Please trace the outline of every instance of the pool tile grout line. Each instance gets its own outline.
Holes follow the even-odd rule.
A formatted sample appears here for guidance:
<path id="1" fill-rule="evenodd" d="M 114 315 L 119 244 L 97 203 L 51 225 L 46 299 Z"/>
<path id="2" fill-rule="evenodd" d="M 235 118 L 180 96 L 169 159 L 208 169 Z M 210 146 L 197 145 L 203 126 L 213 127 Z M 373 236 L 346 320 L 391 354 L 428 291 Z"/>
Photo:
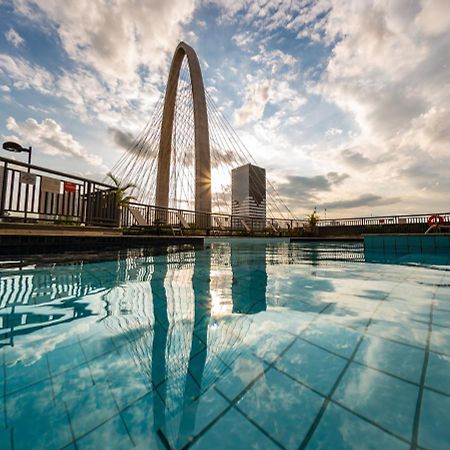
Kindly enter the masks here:
<path id="1" fill-rule="evenodd" d="M 46 356 L 45 354 L 47 368 L 49 375 L 48 379 L 50 382 L 51 389 L 52 393 L 52 396 L 53 406 L 56 406 L 56 397 L 55 393 L 54 386 L 53 378 L 49 362 L 48 353 Z"/>
<path id="2" fill-rule="evenodd" d="M 288 373 L 278 367 L 274 366 L 273 365 L 273 369 L 284 375 L 289 378 L 293 381 L 310 390 L 324 399 L 328 396 L 325 394 L 316 389 L 305 382 L 297 379 Z"/>
<path id="3" fill-rule="evenodd" d="M 270 368 L 274 367 L 276 362 L 288 351 L 297 340 L 297 338 L 294 338 L 283 351 L 278 354 L 271 364 L 270 364 L 259 374 L 238 394 L 231 400 L 225 399 L 230 403 L 227 407 L 205 427 L 188 443 L 183 448 L 183 450 L 188 448 L 192 445 L 221 419 L 230 409 L 236 405 L 241 398 L 252 388 L 255 383 L 267 373 Z M 328 303 L 313 317 L 307 325 L 300 333 L 301 334 L 307 330 L 317 319 L 322 313 L 332 305 L 332 303 Z M 223 397 L 225 396 L 214 386 L 215 391 L 219 393 Z"/>
<path id="4" fill-rule="evenodd" d="M 412 436 L 411 450 L 416 450 L 418 445 L 419 429 L 420 423 L 420 419 L 423 396 L 424 386 L 425 384 L 429 358 L 429 350 L 431 342 L 432 327 L 433 317 L 433 311 L 434 305 L 433 303 L 436 293 L 434 293 L 429 313 L 429 317 L 427 338 L 425 351 L 420 382 L 419 390 L 414 418 Z"/>
<path id="5" fill-rule="evenodd" d="M 365 367 L 397 379 L 403 382 L 419 387 L 419 383 L 412 381 L 395 374 L 366 363 L 353 359 L 352 363 Z M 349 359 L 333 351 L 315 343 L 301 336 L 299 336 L 300 339 L 324 351 L 342 359 L 347 360 Z M 450 395 L 428 386 L 425 386 L 426 389 L 432 390 L 445 396 L 450 396 Z"/>
<path id="6" fill-rule="evenodd" d="M 107 382 L 109 390 L 114 402 L 120 418 L 126 430 L 128 436 L 130 440 L 134 447 L 136 445 L 133 438 L 132 437 L 128 426 L 123 416 L 122 415 L 119 405 L 113 391 L 110 380 L 107 381 Z M 116 417 L 117 415 L 113 416 Z"/>
<path id="7" fill-rule="evenodd" d="M 350 359 L 346 357 L 335 352 L 334 351 L 315 343 L 302 336 L 298 336 L 301 340 L 311 345 L 324 351 L 342 359 L 346 360 Z M 357 333 L 361 336 L 362 336 L 360 332 Z"/>
<path id="8" fill-rule="evenodd" d="M 90 365 L 81 341 L 78 336 L 78 343 L 82 353 L 85 360 L 82 364 L 86 364 L 88 368 L 89 373 L 92 383 L 92 385 L 95 385 L 95 379 L 94 379 Z"/>
<path id="9" fill-rule="evenodd" d="M 76 436 L 76 441 L 78 441 L 90 434 L 102 426 L 110 420 L 116 417 L 119 413 L 116 411 L 115 413 L 107 417 L 92 428 L 85 432 L 80 434 L 81 435 Z M 70 444 L 71 443 L 67 444 L 70 445 Z"/>
<path id="10" fill-rule="evenodd" d="M 419 387 L 419 383 L 409 380 L 400 376 L 374 366 L 354 359 L 352 363 L 365 367 L 397 379 L 400 381 Z M 333 351 L 315 343 L 301 336 L 299 336 L 300 339 L 324 351 L 342 359 L 347 360 L 349 359 Z M 445 396 L 450 396 L 450 395 L 440 391 L 426 385 L 426 389 L 432 390 Z"/>
<path id="11" fill-rule="evenodd" d="M 262 427 L 255 421 L 249 416 L 236 404 L 233 407 L 241 414 L 251 423 L 263 434 L 276 445 L 282 449 L 286 448 L 274 438 Z"/>
<path id="12" fill-rule="evenodd" d="M 234 410 L 240 414 L 276 445 L 282 448 L 285 448 L 270 436 L 269 432 L 264 429 L 243 411 L 238 404 L 248 392 L 262 378 L 267 375 L 267 372 L 272 369 L 284 375 L 288 378 L 323 398 L 327 402 L 326 407 L 322 403 L 323 412 L 319 418 L 320 411 L 315 417 L 313 413 L 308 418 L 317 421 L 316 427 L 311 432 L 310 440 L 314 435 L 315 431 L 320 424 L 321 418 L 326 411 L 329 403 L 337 405 L 360 419 L 381 430 L 382 432 L 392 436 L 408 444 L 414 443 L 413 439 L 409 440 L 404 438 L 385 428 L 371 419 L 362 415 L 334 399 L 332 397 L 342 383 L 342 379 L 348 371 L 348 368 L 353 364 L 368 368 L 419 388 L 420 392 L 418 396 L 414 419 L 414 429 L 417 435 L 415 445 L 410 447 L 416 449 L 424 449 L 418 443 L 418 436 L 420 429 L 420 411 L 424 390 L 428 390 L 433 391 L 450 398 L 450 394 L 438 390 L 430 386 L 426 386 L 427 370 L 430 353 L 439 355 L 450 356 L 445 353 L 431 349 L 431 340 L 432 332 L 434 332 L 433 325 L 437 328 L 450 328 L 445 325 L 437 324 L 433 324 L 433 311 L 435 311 L 437 317 L 437 311 L 448 311 L 445 309 L 438 308 L 437 303 L 431 302 L 429 318 L 429 321 L 418 320 L 410 317 L 406 320 L 400 317 L 402 327 L 412 326 L 416 323 L 428 325 L 427 344 L 425 348 L 407 342 L 399 341 L 372 333 L 369 327 L 375 323 L 381 326 L 382 317 L 373 317 L 377 312 L 384 300 L 388 299 L 392 291 L 384 297 L 380 296 L 372 300 L 377 300 L 374 310 L 370 318 L 367 321 L 359 320 L 359 327 L 356 322 L 349 321 L 345 324 L 340 322 L 336 319 L 338 315 L 345 311 L 345 307 L 335 302 L 326 304 L 320 312 L 316 311 L 308 311 L 301 309 L 302 313 L 312 313 L 305 322 L 307 325 L 299 331 L 299 327 L 297 327 L 297 335 L 289 330 L 284 330 L 288 336 L 292 336 L 292 343 L 287 339 L 280 340 L 280 344 L 285 345 L 288 341 L 289 343 L 271 362 L 256 353 L 256 350 L 247 344 L 248 353 L 243 354 L 248 357 L 254 357 L 263 364 L 264 370 L 248 383 L 231 401 L 222 392 L 217 382 L 224 376 L 221 370 L 221 375 L 214 375 L 213 381 L 208 383 L 206 389 L 200 389 L 198 395 L 189 398 L 189 401 L 185 403 L 184 407 L 200 400 L 208 391 L 224 399 L 227 403 L 225 410 L 220 413 L 189 442 L 182 448 L 188 448 L 200 439 L 231 410 Z M 141 368 L 131 353 L 135 346 L 142 347 L 140 340 L 142 336 L 137 333 L 132 333 L 121 338 L 116 335 L 104 335 L 108 342 L 108 349 L 99 354 L 95 354 L 96 350 L 106 348 L 99 339 L 99 333 L 97 332 L 81 339 L 79 333 L 76 337 L 78 342 L 60 346 L 56 350 L 72 349 L 76 345 L 80 345 L 84 361 L 55 374 L 56 377 L 74 371 L 82 366 L 87 365 L 93 385 L 98 384 L 99 388 L 94 390 L 98 391 L 104 385 L 109 388 L 117 410 L 113 415 L 85 433 L 76 438 L 74 432 L 67 402 L 62 400 L 70 429 L 72 439 L 69 443 L 65 445 L 65 449 L 74 444 L 76 450 L 78 441 L 96 430 L 107 422 L 116 417 L 115 423 L 119 423 L 117 416 L 119 415 L 133 446 L 136 446 L 126 422 L 123 413 L 147 396 L 156 396 L 163 402 L 167 415 L 170 411 L 170 417 L 175 417 L 185 409 L 177 407 L 169 411 L 169 403 L 162 399 L 159 389 L 164 383 L 168 383 L 173 377 L 178 377 L 182 372 L 183 380 L 190 376 L 195 384 L 201 388 L 201 384 L 192 374 L 190 370 L 183 370 L 177 366 L 177 369 L 167 370 L 164 379 L 157 383 L 153 383 L 153 379 L 149 387 L 147 382 L 149 378 L 148 372 Z M 321 350 L 340 358 L 346 361 L 344 368 L 336 379 L 330 392 L 326 395 L 321 393 L 304 382 L 295 378 L 276 366 L 279 361 L 292 347 L 296 343 L 300 340 L 318 348 Z M 420 384 L 411 381 L 383 370 L 355 360 L 357 353 L 367 336 L 374 336 L 381 340 L 389 341 L 425 352 L 424 357 L 421 374 Z M 116 351 L 121 357 L 131 358 L 138 368 L 145 382 L 145 393 L 141 394 L 144 389 L 138 390 L 139 397 L 135 398 L 135 393 L 131 396 L 132 400 L 121 400 L 121 407 L 119 404 L 113 391 L 114 388 L 112 382 L 116 380 L 109 375 L 98 378 L 99 382 L 97 384 L 94 377 L 94 366 L 89 365 L 94 361 L 100 361 L 94 365 L 102 370 L 105 363 L 113 359 L 107 355 L 114 355 Z M 350 357 L 346 357 L 311 341 L 302 335 L 315 323 L 325 323 L 353 331 L 358 334 L 358 337 Z M 45 354 L 48 373 L 47 377 L 38 380 L 7 393 L 9 383 L 7 383 L 7 373 L 11 375 L 10 368 L 6 364 L 6 358 L 14 357 L 15 353 L 7 354 L 4 348 L 1 348 L 2 352 L 4 381 L 3 386 L 3 393 L 4 409 L 4 418 L 6 430 L 9 434 L 11 442 L 11 449 L 13 450 L 14 436 L 18 437 L 17 429 L 12 423 L 8 429 L 7 412 L 7 400 L 10 396 L 23 391 L 35 385 L 49 380 L 52 393 L 53 408 L 58 405 L 56 401 L 57 397 L 59 398 L 61 393 L 55 394 L 55 386 L 60 386 L 56 384 L 60 379 L 54 379 L 50 365 L 49 356 Z M 213 374 L 218 366 L 225 370 L 229 369 L 233 369 L 235 360 L 241 357 L 243 350 L 235 352 L 236 342 L 232 342 L 231 347 L 227 349 L 228 353 L 220 353 L 211 348 L 211 342 L 205 343 L 203 339 L 196 334 L 196 326 L 201 324 L 194 321 L 193 334 L 192 339 L 197 339 L 205 346 L 188 359 L 188 368 L 190 361 L 204 351 L 206 352 L 206 357 L 211 356 L 218 359 L 215 364 L 211 364 L 207 367 L 213 367 Z M 164 433 L 165 428 L 159 428 L 157 429 L 152 427 L 161 444 L 166 448 L 172 448 Z M 225 334 L 225 337 L 242 338 L 237 327 L 230 329 L 230 333 Z M 95 356 L 88 359 L 84 347 L 91 353 L 91 347 L 88 347 L 91 339 L 95 345 L 92 348 L 92 352 Z M 59 364 L 57 358 L 51 361 L 57 370 L 58 366 L 63 368 L 65 364 Z M 150 328 L 154 327 L 156 323 L 161 324 L 158 318 L 154 316 L 154 322 L 148 324 Z M 309 304 L 302 298 L 302 308 L 307 308 Z M 405 333 L 389 333 L 393 336 L 405 336 Z M 179 386 L 178 380 L 174 392 L 178 396 Z M 416 327 L 416 329 L 425 335 L 425 325 L 423 329 Z M 178 364 L 182 359 L 182 355 L 174 360 Z M 88 380 L 87 374 L 83 367 L 82 374 Z M 334 305 L 327 314 L 323 314 L 331 305 Z M 401 280 L 400 284 L 406 282 L 409 276 Z M 392 280 L 387 277 L 389 283 L 394 282 L 399 280 Z M 183 340 L 184 345 L 188 345 L 188 339 Z M 223 336 L 218 340 L 222 345 Z M 440 286 L 432 283 L 431 282 L 429 286 Z M 76 357 L 70 361 L 76 363 Z M 394 301 L 397 294 L 393 293 Z M 209 321 L 207 325 L 209 327 L 212 323 Z M 250 325 L 254 321 L 250 318 Z M 327 275 L 327 266 L 324 272 Z M 410 339 L 412 343 L 417 340 Z M 281 329 L 276 331 L 281 334 Z M 346 293 L 340 293 L 343 297 Z M 81 298 L 78 295 L 73 298 Z M 379 327 L 377 326 L 375 331 L 376 333 Z M 106 408 L 111 411 L 114 408 Z M 239 343 L 236 348 L 240 349 Z M 378 292 L 387 291 L 384 289 Z M 101 333 L 100 339 L 104 336 Z M 419 364 L 420 367 L 420 358 L 418 358 Z M 311 440 L 305 445 L 308 446 Z M 361 277 L 361 282 L 365 281 Z M 407 334 L 406 338 L 411 338 Z M 101 359 L 107 357 L 104 361 Z M 311 307 L 316 305 L 310 304 Z M 220 363 L 224 364 L 223 368 Z M 269 426 L 267 429 L 272 430 Z M 366 313 L 370 313 L 370 309 Z M 230 362 L 228 363 L 223 358 Z M 79 416 L 74 415 L 74 418 Z M 96 378 L 98 375 L 96 371 Z M 117 387 L 120 389 L 121 385 Z"/>
<path id="13" fill-rule="evenodd" d="M 329 403 L 337 388 L 345 374 L 361 344 L 363 338 L 359 337 L 356 345 L 353 351 L 351 357 L 347 361 L 344 367 L 338 376 L 332 388 L 329 393 L 325 398 L 319 411 L 316 416 L 305 437 L 299 447 L 300 450 L 302 450 L 306 448 L 318 425 Z"/>
<path id="14" fill-rule="evenodd" d="M 6 372 L 5 353 L 3 349 L 2 350 L 2 364 L 3 378 L 4 376 L 3 383 L 3 400 L 4 420 L 4 425 L 6 430 L 8 427 L 7 413 L 6 400 L 6 388 L 7 390 L 6 382 L 7 382 L 6 378 L 7 374 Z"/>
<path id="15" fill-rule="evenodd" d="M 350 408 L 339 401 L 331 398 L 330 401 L 333 404 L 337 405 L 348 412 L 354 415 L 362 420 L 379 429 L 385 433 L 390 435 L 402 441 L 407 444 L 412 444 L 409 440 L 402 436 L 395 433 L 384 427 L 384 426 L 373 420 Z"/>
<path id="16" fill-rule="evenodd" d="M 77 450 L 78 447 L 74 432 L 72 423 L 70 415 L 68 409 L 67 404 L 64 400 L 64 406 L 65 412 L 67 416 L 68 421 L 71 435 L 72 437 L 72 441 L 64 447 L 67 447 L 67 445 L 73 444 L 75 449 L 76 450 Z"/>
<path id="17" fill-rule="evenodd" d="M 112 350 L 109 350 L 95 356 L 86 361 L 80 363 L 68 368 L 54 374 L 54 376 L 59 376 L 65 374 L 70 371 L 79 368 L 85 364 L 89 365 L 89 363 L 106 356 L 116 351 L 116 349 Z M 36 385 L 44 381 L 50 380 L 50 375 L 43 378 L 37 380 L 24 386 L 6 393 L 4 396 L 5 398 L 11 395 L 16 394 L 20 392 Z M 136 338 L 135 340 L 129 341 L 116 348 L 119 349 L 127 346 L 139 338 Z M 75 345 L 74 343 L 70 345 Z"/>
<path id="18" fill-rule="evenodd" d="M 349 359 L 337 378 L 331 390 L 323 402 L 321 408 L 316 416 L 305 437 L 299 447 L 299 450 L 305 450 L 319 424 L 322 417 L 331 399 L 338 387 L 347 370 L 352 362 L 359 348 L 362 343 L 367 331 L 372 323 L 373 317 L 395 288 L 402 283 L 398 283 L 392 290 L 379 300 L 373 311 L 371 316 L 366 325 L 363 333 L 360 333 L 360 335 L 353 351 Z"/>
<path id="19" fill-rule="evenodd" d="M 397 344 L 403 345 L 411 348 L 423 351 L 425 350 L 425 347 L 418 346 L 404 341 L 400 341 L 392 338 L 380 335 L 372 332 L 369 329 L 366 334 L 366 335 L 374 337 L 391 342 Z M 450 353 L 448 353 L 433 349 L 429 348 L 429 353 L 440 355 L 445 357 L 450 358 Z M 354 327 L 347 325 L 340 325 L 346 328 L 350 329 L 358 332 L 358 329 Z"/>
<path id="20" fill-rule="evenodd" d="M 156 431 L 156 433 L 162 444 L 166 449 L 167 450 L 173 450 L 173 448 L 170 444 L 168 440 L 160 428 Z"/>

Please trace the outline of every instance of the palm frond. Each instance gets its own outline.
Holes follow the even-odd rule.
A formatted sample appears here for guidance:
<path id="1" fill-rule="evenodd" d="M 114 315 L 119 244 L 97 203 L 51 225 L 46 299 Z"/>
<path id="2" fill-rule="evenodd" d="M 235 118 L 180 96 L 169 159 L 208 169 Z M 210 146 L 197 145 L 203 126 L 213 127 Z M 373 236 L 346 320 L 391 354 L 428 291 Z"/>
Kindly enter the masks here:
<path id="1" fill-rule="evenodd" d="M 138 187 L 134 184 L 130 182 L 130 183 L 125 184 L 127 185 L 121 186 L 121 188 L 124 192 L 125 191 L 129 189 L 134 189 Z"/>
<path id="2" fill-rule="evenodd" d="M 108 172 L 107 175 L 112 181 L 117 188 L 120 188 L 121 183 L 120 182 L 111 172 Z"/>
<path id="3" fill-rule="evenodd" d="M 121 204 L 128 204 L 130 201 L 135 200 L 136 200 L 136 197 L 132 196 L 126 196 L 121 199 Z"/>

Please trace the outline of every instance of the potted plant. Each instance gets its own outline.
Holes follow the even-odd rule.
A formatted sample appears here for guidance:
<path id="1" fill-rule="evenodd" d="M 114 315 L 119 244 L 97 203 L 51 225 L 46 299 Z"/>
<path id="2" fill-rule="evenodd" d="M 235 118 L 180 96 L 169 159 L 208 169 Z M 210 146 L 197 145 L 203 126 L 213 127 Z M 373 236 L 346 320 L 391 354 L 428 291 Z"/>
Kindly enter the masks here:
<path id="1" fill-rule="evenodd" d="M 128 206 L 129 202 L 136 199 L 133 195 L 128 195 L 127 191 L 135 189 L 137 187 L 132 183 L 121 184 L 123 183 L 110 172 L 107 175 L 113 184 L 114 185 L 114 189 L 117 207 L 118 207 L 118 215 L 117 224 L 120 228 L 121 223 L 122 213 L 124 207 Z"/>
<path id="2" fill-rule="evenodd" d="M 319 217 L 315 209 L 312 213 L 306 216 L 306 231 L 313 234 L 316 228 L 317 223 L 319 219 Z"/>

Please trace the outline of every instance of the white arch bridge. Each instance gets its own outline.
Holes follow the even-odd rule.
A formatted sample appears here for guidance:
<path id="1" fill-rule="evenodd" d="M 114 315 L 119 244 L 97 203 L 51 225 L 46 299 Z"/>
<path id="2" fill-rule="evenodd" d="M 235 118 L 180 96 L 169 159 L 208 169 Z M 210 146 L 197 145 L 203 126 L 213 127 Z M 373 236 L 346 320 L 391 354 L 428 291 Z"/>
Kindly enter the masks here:
<path id="1" fill-rule="evenodd" d="M 253 196 L 258 198 L 264 213 L 257 216 L 245 215 L 232 210 L 231 185 L 233 169 L 249 164 L 256 165 L 254 160 L 227 120 L 216 105 L 212 94 L 205 90 L 199 61 L 194 49 L 182 41 L 176 48 L 170 69 L 166 90 L 157 103 L 149 122 L 113 168 L 112 173 L 119 183 L 129 187 L 133 200 L 123 208 L 122 219 L 123 225 L 130 227 L 169 227 L 173 231 L 193 228 L 220 231 L 240 230 L 245 232 L 262 231 L 280 232 L 300 226 L 271 182 L 259 171 L 254 173 Z"/>

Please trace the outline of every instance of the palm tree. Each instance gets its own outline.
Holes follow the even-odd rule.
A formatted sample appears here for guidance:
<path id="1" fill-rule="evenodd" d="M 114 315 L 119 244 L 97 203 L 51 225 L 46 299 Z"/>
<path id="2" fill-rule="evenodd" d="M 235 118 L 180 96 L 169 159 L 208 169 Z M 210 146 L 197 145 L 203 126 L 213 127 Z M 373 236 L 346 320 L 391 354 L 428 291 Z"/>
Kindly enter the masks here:
<path id="1" fill-rule="evenodd" d="M 136 185 L 132 183 L 122 184 L 122 182 L 110 172 L 107 175 L 114 185 L 117 205 L 121 207 L 127 206 L 131 200 L 135 200 L 135 196 L 127 195 L 127 190 L 136 188 Z"/>
<path id="2" fill-rule="evenodd" d="M 317 213 L 315 209 L 312 213 L 306 216 L 306 231 L 310 232 L 314 232 L 318 221 L 319 219 L 319 215 L 318 217 Z"/>
<path id="3" fill-rule="evenodd" d="M 136 188 L 136 184 L 130 183 L 122 184 L 122 182 L 110 172 L 107 175 L 112 182 L 114 186 L 114 190 L 116 197 L 116 203 L 118 207 L 119 212 L 118 217 L 118 224 L 120 227 L 121 221 L 122 209 L 129 205 L 130 201 L 135 200 L 135 197 L 127 194 L 128 190 Z"/>

